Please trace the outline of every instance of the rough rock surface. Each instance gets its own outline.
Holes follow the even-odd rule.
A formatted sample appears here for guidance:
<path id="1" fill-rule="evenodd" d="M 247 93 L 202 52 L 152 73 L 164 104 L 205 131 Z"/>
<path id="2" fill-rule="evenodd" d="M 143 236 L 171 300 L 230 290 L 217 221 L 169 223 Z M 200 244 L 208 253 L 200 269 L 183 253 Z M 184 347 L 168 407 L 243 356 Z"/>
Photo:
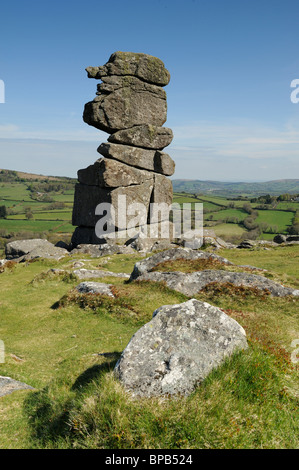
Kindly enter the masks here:
<path id="1" fill-rule="evenodd" d="M 115 374 L 127 390 L 135 396 L 145 396 L 145 397 L 181 394 L 187 395 L 208 376 L 213 369 L 219 367 L 224 360 L 235 352 L 247 348 L 246 333 L 240 325 L 221 310 L 206 303 L 192 299 L 184 303 L 176 305 L 165 305 L 154 312 L 152 320 L 137 331 L 123 352 L 115 368 Z"/>
<path id="2" fill-rule="evenodd" d="M 110 288 L 113 285 L 102 283 L 94 282 L 88 281 L 90 282 L 83 282 L 76 286 L 76 290 L 80 293 L 86 294 L 87 293 L 95 294 L 104 295 L 111 297 L 115 297 L 114 296 Z"/>
<path id="3" fill-rule="evenodd" d="M 26 384 L 15 380 L 9 377 L 0 376 L 0 397 L 13 393 L 14 391 L 28 389 L 32 389 L 34 388 Z"/>
<path id="4" fill-rule="evenodd" d="M 219 256 L 211 253 L 200 251 L 195 251 L 189 248 L 171 248 L 171 249 L 160 252 L 136 263 L 130 277 L 131 281 L 136 279 L 146 273 L 150 271 L 161 263 L 167 261 L 180 259 L 189 260 L 207 259 L 219 261 L 225 265 L 234 265 L 225 258 Z"/>
<path id="5" fill-rule="evenodd" d="M 89 78 L 101 79 L 104 77 L 114 75 L 133 75 L 145 81 L 159 85 L 164 86 L 168 84 L 170 79 L 170 74 L 166 69 L 163 62 L 159 59 L 150 55 L 142 53 L 136 53 L 117 51 L 111 55 L 108 61 L 104 66 L 94 67 L 88 67 L 87 70 Z"/>
<path id="6" fill-rule="evenodd" d="M 166 94 L 163 88 L 159 86 L 144 82 L 138 78 L 131 76 L 103 78 L 104 83 L 98 86 L 98 94 L 95 99 L 85 105 L 83 116 L 83 120 L 88 124 L 98 129 L 109 133 L 113 133 L 120 130 L 147 123 L 151 125 L 161 127 L 165 122 L 167 118 L 167 111 Z"/>
<path id="7" fill-rule="evenodd" d="M 68 255 L 68 251 L 66 249 L 57 247 L 52 244 L 46 240 L 42 239 L 30 239 L 28 240 L 19 240 L 11 242 L 6 245 L 6 255 L 7 259 L 15 259 L 18 261 L 25 261 L 37 258 L 43 258 L 54 259 L 58 260 L 67 255 Z"/>
<path id="8" fill-rule="evenodd" d="M 96 162 L 85 169 L 78 170 L 78 181 L 83 184 L 87 185 L 111 188 L 116 188 L 120 186 L 126 186 L 142 184 L 147 180 L 153 181 L 154 176 L 152 172 L 139 169 L 129 166 L 118 161 L 106 158 L 99 158 Z"/>
<path id="9" fill-rule="evenodd" d="M 147 124 L 143 124 L 138 126 L 133 126 L 132 128 L 121 130 L 111 135 L 108 139 L 109 142 L 150 149 L 156 149 L 161 150 L 170 144 L 173 138 L 173 134 L 171 129 L 164 127 L 160 127 L 154 126 Z"/>
<path id="10" fill-rule="evenodd" d="M 72 272 L 80 279 L 87 279 L 105 277 L 129 278 L 130 276 L 126 273 L 116 273 L 108 271 L 100 270 L 93 270 L 87 269 L 81 268 L 83 269 L 77 269 Z"/>
<path id="11" fill-rule="evenodd" d="M 159 150 L 150 150 L 131 146 L 112 143 L 102 143 L 97 149 L 100 154 L 107 158 L 115 159 L 131 166 L 163 174 L 167 176 L 172 176 L 174 172 L 175 168 L 174 162 L 168 154 Z"/>
<path id="12" fill-rule="evenodd" d="M 170 76 L 161 60 L 147 54 L 118 51 L 112 55 L 104 66 L 86 68 L 89 77 L 103 80 L 98 85 L 95 99 L 85 105 L 83 119 L 86 123 L 111 134 L 109 141 L 100 145 L 98 151 L 103 157 L 85 169 L 78 171 L 78 184 L 75 191 L 72 225 L 77 226 L 72 238 L 72 247 L 84 243 L 100 244 L 104 242 L 105 230 L 95 232 L 95 227 L 100 218 L 105 217 L 103 213 L 95 215 L 96 207 L 101 203 L 111 204 L 116 212 L 116 224 L 114 224 L 113 215 L 109 215 L 105 219 L 110 231 L 129 229 L 131 221 L 137 219 L 133 216 L 124 217 L 129 214 L 122 208 L 118 211 L 118 195 L 126 196 L 127 207 L 132 203 L 142 204 L 145 209 L 144 220 L 136 222 L 137 232 L 142 230 L 141 226 L 152 223 L 150 208 L 152 203 L 163 203 L 169 206 L 172 202 L 172 182 L 165 177 L 173 175 L 176 166 L 170 156 L 161 150 L 172 142 L 173 135 L 171 129 L 162 127 L 166 120 L 167 114 L 166 94 L 163 87 L 168 84 Z M 118 213 L 123 214 L 122 223 L 118 219 Z M 96 229 L 102 228 L 100 223 Z M 129 238 L 134 235 L 130 231 Z"/>
<path id="13" fill-rule="evenodd" d="M 277 234 L 273 239 L 274 242 L 280 244 L 286 242 L 287 237 L 286 236 L 286 235 L 281 234 Z"/>
<path id="14" fill-rule="evenodd" d="M 91 186 L 80 184 L 76 184 L 75 189 L 75 199 L 73 208 L 72 223 L 74 225 L 89 227 L 95 227 L 96 223 L 100 220 L 101 216 L 95 214 L 95 209 L 100 202 L 112 204 L 115 210 L 115 227 L 122 230 L 126 229 L 131 219 L 135 218 L 133 216 L 125 218 L 119 216 L 121 209 L 118 205 L 119 201 L 119 196 L 126 196 L 126 202 L 127 206 L 134 203 L 138 203 L 144 205 L 148 210 L 151 199 L 151 195 L 153 190 L 153 182 L 150 180 L 141 184 L 124 187 L 118 187 L 111 190 L 95 186 Z M 83 206 L 86 210 L 81 210 Z"/>
<path id="15" fill-rule="evenodd" d="M 87 243 L 85 244 L 81 244 L 76 246 L 71 252 L 71 254 L 89 254 L 93 258 L 94 258 L 116 254 L 130 254 L 135 252 L 130 246 L 123 246 L 111 243 L 103 243 L 99 245 L 97 244 Z"/>
<path id="16" fill-rule="evenodd" d="M 138 277 L 138 280 L 147 280 L 160 282 L 164 282 L 170 288 L 189 296 L 193 296 L 195 295 L 208 285 L 215 282 L 221 284 L 226 283 L 230 283 L 236 286 L 255 287 L 262 291 L 269 291 L 272 296 L 277 297 L 282 297 L 290 295 L 299 296 L 299 290 L 294 289 L 283 286 L 270 280 L 265 277 L 255 274 L 239 272 L 231 272 L 220 270 L 205 270 L 191 273 L 173 272 L 146 272 Z M 130 279 L 132 280 L 132 274 Z"/>

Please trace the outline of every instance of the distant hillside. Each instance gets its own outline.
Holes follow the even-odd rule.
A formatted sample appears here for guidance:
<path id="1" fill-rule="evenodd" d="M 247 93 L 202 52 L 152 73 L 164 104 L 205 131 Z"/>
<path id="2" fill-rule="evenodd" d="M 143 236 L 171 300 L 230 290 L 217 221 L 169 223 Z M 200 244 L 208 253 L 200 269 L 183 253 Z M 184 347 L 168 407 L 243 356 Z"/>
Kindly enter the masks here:
<path id="1" fill-rule="evenodd" d="M 286 193 L 293 194 L 299 194 L 299 179 L 290 179 L 276 180 L 265 182 L 255 182 L 251 183 L 239 182 L 227 182 L 209 181 L 178 179 L 172 180 L 174 192 L 201 193 L 227 196 L 250 195 L 256 195 L 254 196 L 269 194 L 274 195 L 278 195 Z"/>
<path id="2" fill-rule="evenodd" d="M 0 182 L 11 182 L 30 181 L 30 182 L 34 181 L 38 181 L 40 182 L 45 181 L 49 182 L 50 181 L 57 181 L 61 182 L 62 181 L 73 182 L 77 181 L 74 178 L 54 176 L 48 176 L 29 173 L 11 170 L 4 169 L 0 169 Z"/>

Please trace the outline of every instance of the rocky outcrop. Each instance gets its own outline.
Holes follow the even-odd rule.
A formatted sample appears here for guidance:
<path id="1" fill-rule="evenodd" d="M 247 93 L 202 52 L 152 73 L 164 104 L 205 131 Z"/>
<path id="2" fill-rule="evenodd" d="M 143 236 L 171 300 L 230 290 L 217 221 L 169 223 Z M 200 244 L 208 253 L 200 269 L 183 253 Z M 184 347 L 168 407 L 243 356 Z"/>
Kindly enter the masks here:
<path id="1" fill-rule="evenodd" d="M 191 273 L 175 272 L 146 272 L 137 278 L 141 281 L 143 280 L 161 282 L 165 283 L 168 287 L 184 294 L 190 297 L 195 295 L 212 283 L 216 283 L 220 285 L 230 283 L 237 287 L 241 286 L 251 288 L 258 288 L 261 292 L 268 291 L 273 297 L 299 296 L 299 290 L 286 287 L 272 281 L 263 276 L 242 272 L 231 272 L 220 270 L 205 270 Z"/>
<path id="2" fill-rule="evenodd" d="M 111 284 L 107 284 L 103 283 L 88 281 L 90 282 L 83 282 L 76 286 L 76 289 L 79 293 L 84 294 L 94 294 L 103 295 L 111 297 L 115 297 L 114 296 L 111 290 Z"/>
<path id="3" fill-rule="evenodd" d="M 73 274 L 77 276 L 80 279 L 90 279 L 95 278 L 110 277 L 125 278 L 129 278 L 130 276 L 126 273 L 116 273 L 108 271 L 100 270 L 93 270 L 81 268 L 82 269 L 77 269 L 73 271 Z"/>
<path id="4" fill-rule="evenodd" d="M 162 150 L 172 142 L 173 134 L 169 128 L 162 127 L 166 120 L 167 114 L 166 94 L 163 87 L 169 83 L 170 76 L 161 60 L 146 54 L 119 51 L 111 55 L 109 61 L 103 66 L 87 68 L 88 77 L 103 80 L 97 87 L 96 98 L 85 105 L 83 119 L 86 123 L 110 134 L 108 141 L 99 146 L 98 151 L 104 158 L 98 159 L 93 165 L 78 171 L 78 181 L 75 190 L 72 224 L 77 227 L 72 239 L 72 246 L 75 247 L 79 244 L 99 244 L 104 242 L 107 234 L 103 228 L 102 237 L 95 233 L 95 226 L 103 214 L 94 214 L 98 204 L 103 203 L 111 204 L 115 210 L 115 218 L 108 216 L 107 225 L 113 230 L 124 231 L 134 219 L 133 215 L 118 218 L 119 212 L 124 216 L 122 208 L 118 210 L 119 196 L 125 198 L 127 206 L 133 203 L 142 204 L 145 209 L 144 220 L 138 224 L 146 227 L 150 222 L 150 204 L 155 202 L 172 204 L 172 183 L 167 177 L 173 175 L 175 166 L 170 156 Z"/>
<path id="5" fill-rule="evenodd" d="M 162 306 L 154 312 L 153 319 L 136 332 L 122 354 L 115 368 L 115 374 L 127 390 L 135 396 L 150 397 L 168 395 L 188 395 L 207 377 L 212 370 L 220 366 L 227 357 L 231 356 L 234 352 L 246 349 L 247 344 L 245 331 L 240 325 L 221 310 L 206 303 L 192 299 L 182 304 Z"/>
<path id="6" fill-rule="evenodd" d="M 57 247 L 48 241 L 44 239 L 31 239 L 27 240 L 19 240 L 8 243 L 5 250 L 6 258 L 15 260 L 19 262 L 22 261 L 27 261 L 38 258 L 45 258 L 58 260 L 69 254 L 67 250 L 63 248 Z"/>
<path id="7" fill-rule="evenodd" d="M 131 281 L 136 279 L 146 273 L 149 273 L 152 269 L 156 267 L 161 263 L 168 261 L 179 260 L 179 259 L 186 260 L 196 260 L 200 259 L 205 260 L 210 260 L 217 261 L 225 265 L 233 265 L 233 263 L 222 257 L 211 253 L 200 251 L 195 251 L 189 248 L 173 248 L 161 252 L 147 258 L 136 263 L 130 277 Z"/>

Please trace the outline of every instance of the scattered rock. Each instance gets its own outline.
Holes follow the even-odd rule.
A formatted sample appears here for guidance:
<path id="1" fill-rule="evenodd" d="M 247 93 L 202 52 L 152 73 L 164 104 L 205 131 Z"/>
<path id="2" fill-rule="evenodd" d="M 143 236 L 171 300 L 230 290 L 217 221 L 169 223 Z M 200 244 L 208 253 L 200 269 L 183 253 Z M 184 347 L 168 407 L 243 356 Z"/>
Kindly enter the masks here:
<path id="1" fill-rule="evenodd" d="M 114 297 L 114 296 L 111 290 L 112 285 L 110 284 L 101 283 L 95 282 L 83 282 L 76 286 L 76 290 L 80 293 L 87 294 L 87 293 L 105 295 L 110 297 Z"/>
<path id="2" fill-rule="evenodd" d="M 211 253 L 200 251 L 195 251 L 189 248 L 173 248 L 168 250 L 160 252 L 136 263 L 130 277 L 130 281 L 134 280 L 146 273 L 150 271 L 157 266 L 157 265 L 166 261 L 173 260 L 181 259 L 190 260 L 205 259 L 216 260 L 226 265 L 232 265 L 233 263 L 229 262 L 227 259 Z"/>
<path id="3" fill-rule="evenodd" d="M 80 279 L 87 279 L 105 277 L 129 278 L 130 276 L 126 273 L 116 273 L 108 271 L 100 270 L 99 270 L 78 269 L 73 271 L 74 274 Z"/>
<path id="4" fill-rule="evenodd" d="M 242 249 L 251 249 L 255 247 L 256 243 L 252 240 L 243 240 L 237 247 L 237 248 Z"/>
<path id="5" fill-rule="evenodd" d="M 221 310 L 206 303 L 192 299 L 184 303 L 176 305 L 166 305 L 161 307 L 154 312 L 152 320 L 137 331 L 123 352 L 115 368 L 115 374 L 127 390 L 135 396 L 142 396 L 147 397 L 169 395 L 188 395 L 207 377 L 212 370 L 220 366 L 227 357 L 231 356 L 234 352 L 246 349 L 247 344 L 245 331 L 237 322 L 228 316 Z"/>
<path id="6" fill-rule="evenodd" d="M 299 290 L 285 287 L 260 275 L 240 272 L 231 272 L 220 270 L 205 270 L 191 273 L 173 272 L 145 272 L 141 275 L 139 275 L 138 280 L 148 280 L 166 283 L 168 287 L 184 294 L 190 297 L 195 295 L 211 283 L 225 284 L 230 283 L 236 286 L 243 286 L 251 288 L 257 288 L 262 291 L 269 291 L 271 295 L 275 297 L 294 296 L 299 296 Z"/>
<path id="7" fill-rule="evenodd" d="M 0 376 L 0 397 L 13 393 L 14 391 L 26 389 L 33 389 L 34 388 L 26 384 L 15 380 L 9 377 Z"/>
<path id="8" fill-rule="evenodd" d="M 134 253 L 134 250 L 129 246 L 122 245 L 118 245 L 112 242 L 100 244 L 81 244 L 79 245 L 71 251 L 71 254 L 89 254 L 92 258 L 105 256 L 115 254 L 129 254 Z"/>

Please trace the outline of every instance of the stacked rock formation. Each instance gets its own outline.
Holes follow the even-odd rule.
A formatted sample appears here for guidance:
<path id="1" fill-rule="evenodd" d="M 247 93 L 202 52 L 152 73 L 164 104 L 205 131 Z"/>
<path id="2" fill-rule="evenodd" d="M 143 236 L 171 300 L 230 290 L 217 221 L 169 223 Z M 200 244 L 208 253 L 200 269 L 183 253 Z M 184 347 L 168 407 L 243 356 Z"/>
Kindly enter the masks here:
<path id="1" fill-rule="evenodd" d="M 150 223 L 150 203 L 172 203 L 172 183 L 167 177 L 174 173 L 175 165 L 170 156 L 161 150 L 172 142 L 173 135 L 171 129 L 162 127 L 167 117 L 166 93 L 163 87 L 169 83 L 170 75 L 160 59 L 141 53 L 115 52 L 104 66 L 87 68 L 88 77 L 101 80 L 97 87 L 96 98 L 85 105 L 83 119 L 86 123 L 110 134 L 108 141 L 99 146 L 98 151 L 102 156 L 93 165 L 78 171 L 78 184 L 76 184 L 72 224 L 77 226 L 72 238 L 73 246 L 82 243 L 103 243 L 95 234 L 95 226 L 100 217 L 94 214 L 96 206 L 103 202 L 112 204 L 116 211 L 116 230 L 120 232 L 127 228 L 128 219 L 119 221 L 117 210 L 118 195 L 126 195 L 126 205 L 133 203 L 142 203 L 147 209 L 146 225 Z"/>

